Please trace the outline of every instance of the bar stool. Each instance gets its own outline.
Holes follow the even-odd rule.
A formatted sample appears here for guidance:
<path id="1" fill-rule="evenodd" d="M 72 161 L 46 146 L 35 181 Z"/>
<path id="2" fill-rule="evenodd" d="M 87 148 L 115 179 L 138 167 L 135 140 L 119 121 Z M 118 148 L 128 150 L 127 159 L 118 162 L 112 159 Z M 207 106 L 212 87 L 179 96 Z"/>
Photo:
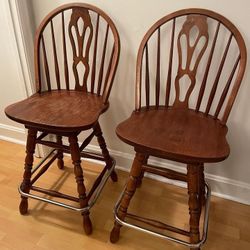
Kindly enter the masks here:
<path id="1" fill-rule="evenodd" d="M 99 116 L 109 108 L 109 97 L 118 63 L 120 47 L 119 35 L 113 22 L 101 9 L 88 4 L 76 3 L 64 5 L 52 11 L 44 18 L 36 32 L 35 43 L 35 69 L 36 93 L 27 99 L 11 105 L 5 109 L 6 116 L 15 121 L 24 124 L 28 131 L 23 181 L 19 188 L 21 196 L 21 202 L 19 208 L 21 214 L 26 214 L 28 210 L 28 198 L 32 198 L 77 211 L 83 215 L 83 224 L 86 234 L 91 234 L 92 226 L 89 216 L 89 211 L 96 201 L 105 183 L 110 176 L 113 181 L 117 182 L 117 176 L 114 169 L 115 162 L 108 152 L 99 121 Z M 77 186 L 78 198 L 54 190 L 50 190 L 35 186 L 35 182 L 45 173 L 56 159 L 59 169 L 63 169 L 64 165 L 63 158 L 63 153 L 70 153 L 74 166 L 74 172 Z M 88 192 L 85 187 L 83 177 L 83 171 L 81 165 L 81 157 L 98 160 L 104 162 L 105 166 Z M 38 166 L 32 169 L 34 149 L 37 144 L 45 145 L 50 147 L 54 150 L 48 155 L 49 160 L 44 159 Z M 97 139 L 102 153 L 98 154 L 84 150 L 95 136 Z M 45 194 L 50 196 L 68 200 L 79 203 L 75 206 L 43 197 L 39 193 Z M 78 141 L 78 135 L 83 131 L 92 131 L 79 147 Z M 56 137 L 54 142 L 45 138 L 48 134 Z M 61 137 L 68 137 L 69 145 L 63 141 Z"/>
<path id="2" fill-rule="evenodd" d="M 246 49 L 244 41 L 238 29 L 226 18 L 212 11 L 201 9 L 185 9 L 173 13 L 162 18 L 151 27 L 144 37 L 139 48 L 136 67 L 136 98 L 135 109 L 130 117 L 117 126 L 116 133 L 121 140 L 135 148 L 135 156 L 126 186 L 115 207 L 115 223 L 109 239 L 113 243 L 118 242 L 121 226 L 125 226 L 158 236 L 181 244 L 194 249 L 199 249 L 206 240 L 207 235 L 210 189 L 204 178 L 204 163 L 219 162 L 227 158 L 229 154 L 229 146 L 226 139 L 227 129 L 226 123 L 242 80 L 246 65 Z M 189 222 L 190 230 L 186 230 L 172 226 L 152 218 L 141 217 L 128 211 L 131 200 L 136 190 L 140 185 L 145 172 L 180 181 L 187 182 L 189 201 L 188 200 L 190 218 Z M 151 156 L 157 157 L 182 163 L 187 164 L 187 174 L 182 173 L 149 164 L 147 159 Z M 201 234 L 199 229 L 201 213 L 204 206 L 204 216 L 203 233 Z M 171 236 L 158 229 L 174 232 L 176 236 Z M 186 240 L 180 239 L 180 235 L 187 236 Z M 157 200 L 151 201 L 157 203 Z"/>

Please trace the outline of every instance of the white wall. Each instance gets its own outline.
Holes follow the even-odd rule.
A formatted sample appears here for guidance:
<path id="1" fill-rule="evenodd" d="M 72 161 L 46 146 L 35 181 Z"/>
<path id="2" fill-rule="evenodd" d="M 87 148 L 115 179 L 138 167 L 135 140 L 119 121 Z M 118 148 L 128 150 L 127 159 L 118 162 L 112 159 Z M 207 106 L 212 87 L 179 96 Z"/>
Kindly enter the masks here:
<path id="1" fill-rule="evenodd" d="M 109 0 L 84 0 L 99 7 L 109 14 L 117 26 L 121 40 L 121 55 L 117 73 L 110 99 L 111 105 L 109 110 L 101 119 L 107 143 L 113 154 L 117 159 L 120 166 L 129 168 L 133 154 L 133 149 L 119 140 L 114 133 L 115 128 L 118 123 L 129 116 L 134 107 L 134 84 L 136 55 L 141 39 L 150 26 L 161 17 L 178 9 L 196 7 L 211 9 L 225 16 L 229 19 L 238 27 L 244 38 L 248 47 L 250 43 L 249 16 L 250 2 L 246 0 L 231 1 L 225 0 L 178 0 L 180 1 L 172 0 Z M 212 185 L 215 192 L 219 195 L 250 204 L 250 169 L 249 165 L 250 143 L 250 112 L 248 108 L 250 104 L 250 100 L 248 96 L 250 92 L 250 76 L 247 70 L 239 93 L 228 123 L 229 131 L 228 136 L 228 140 L 231 146 L 231 155 L 227 160 L 215 167 L 211 164 L 206 167 L 207 177 Z M 62 4 L 77 1 L 61 0 L 27 0 L 28 4 L 32 5 L 33 9 L 34 21 L 37 26 L 46 14 L 53 9 Z M 172 164 L 167 162 L 165 165 L 175 168 Z M 94 145 L 92 148 L 96 149 Z"/>
<path id="2" fill-rule="evenodd" d="M 23 99 L 27 96 L 27 92 L 25 82 L 23 75 L 19 54 L 16 35 L 15 35 L 13 19 L 12 18 L 11 7 L 8 1 L 0 1 L 0 9 L 2 10 L 2 14 L 0 16 L 0 35 L 1 39 L 0 54 L 0 87 L 1 85 L 0 98 L 0 139 L 11 138 L 20 142 L 23 142 L 25 139 L 25 131 L 22 125 L 13 122 L 6 117 L 3 111 L 6 106 L 21 99 Z"/>

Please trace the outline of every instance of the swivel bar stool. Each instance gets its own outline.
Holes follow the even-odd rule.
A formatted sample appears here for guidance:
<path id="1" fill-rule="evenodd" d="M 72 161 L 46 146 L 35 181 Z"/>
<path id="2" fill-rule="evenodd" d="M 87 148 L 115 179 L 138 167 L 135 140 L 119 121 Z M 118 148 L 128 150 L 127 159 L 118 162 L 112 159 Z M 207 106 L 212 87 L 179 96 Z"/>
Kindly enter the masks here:
<path id="1" fill-rule="evenodd" d="M 47 15 L 40 25 L 36 32 L 35 43 L 35 71 L 36 93 L 29 98 L 9 106 L 5 110 L 6 115 L 14 121 L 24 124 L 28 131 L 23 181 L 19 189 L 21 194 L 20 213 L 25 215 L 28 210 L 28 197 L 36 199 L 81 212 L 83 216 L 83 223 L 86 234 L 91 234 L 92 226 L 89 216 L 89 211 L 95 202 L 109 176 L 113 181 L 117 181 L 117 176 L 114 170 L 115 160 L 109 155 L 99 122 L 99 116 L 107 110 L 109 106 L 108 101 L 118 63 L 120 47 L 119 35 L 113 22 L 102 10 L 89 4 L 77 3 L 63 5 Z M 61 193 L 56 190 L 50 190 L 35 186 L 35 182 L 45 173 L 56 159 L 60 169 L 64 168 L 63 153 L 70 153 L 74 166 L 74 172 L 79 196 L 75 197 Z M 81 157 L 98 160 L 106 163 L 104 168 L 88 192 L 85 187 L 83 177 L 83 171 L 81 167 Z M 45 145 L 55 149 L 48 156 L 49 160 L 44 159 L 38 166 L 32 169 L 34 149 L 37 144 Z M 84 150 L 95 136 L 103 154 L 98 154 Z M 68 200 L 78 203 L 76 206 L 43 197 L 39 193 L 45 194 L 50 196 Z M 79 147 L 78 141 L 78 135 L 83 131 L 92 131 Z M 57 139 L 53 142 L 44 137 L 52 134 Z M 63 142 L 62 137 L 67 137 L 69 141 L 69 146 Z"/>
<path id="2" fill-rule="evenodd" d="M 246 49 L 244 41 L 237 28 L 228 20 L 224 17 L 211 11 L 202 9 L 185 9 L 173 13 L 162 18 L 151 27 L 142 40 L 137 57 L 136 72 L 136 98 L 135 109 L 130 118 L 119 124 L 116 130 L 118 137 L 126 143 L 134 147 L 136 153 L 125 189 L 115 207 L 115 223 L 110 238 L 113 243 L 118 241 L 122 225 L 143 231 L 184 245 L 194 249 L 199 249 L 206 239 L 208 222 L 208 214 L 210 190 L 204 179 L 204 163 L 219 162 L 227 158 L 229 154 L 229 146 L 226 139 L 227 129 L 226 123 L 242 80 L 246 64 Z M 128 211 L 131 200 L 142 179 L 145 172 L 176 180 L 187 182 L 189 201 L 188 200 L 190 218 L 189 222 L 190 230 L 186 230 L 166 224 L 153 218 L 146 218 L 133 214 Z M 147 164 L 150 156 L 157 157 L 187 164 L 187 174 L 180 173 L 172 170 Z M 203 235 L 200 234 L 199 225 L 203 205 L 205 205 Z M 177 235 L 173 237 L 165 232 L 170 231 Z M 180 239 L 180 235 L 187 236 L 186 240 Z M 157 199 L 151 202 L 157 203 Z M 153 229 L 149 229 L 148 224 Z"/>

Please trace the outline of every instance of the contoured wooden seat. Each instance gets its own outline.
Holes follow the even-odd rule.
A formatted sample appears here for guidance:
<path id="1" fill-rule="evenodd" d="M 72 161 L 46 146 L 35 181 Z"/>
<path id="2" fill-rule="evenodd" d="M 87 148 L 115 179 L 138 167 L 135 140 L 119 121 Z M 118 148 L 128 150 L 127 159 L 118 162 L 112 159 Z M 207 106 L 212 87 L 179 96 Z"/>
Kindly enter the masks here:
<path id="1" fill-rule="evenodd" d="M 237 28 L 226 18 L 212 11 L 201 9 L 185 9 L 173 13 L 162 18 L 151 27 L 144 37 L 138 50 L 136 69 L 136 98 L 135 109 L 129 118 L 117 126 L 116 133 L 120 139 L 134 147 L 136 153 L 126 186 L 115 207 L 115 223 L 109 239 L 114 243 L 118 241 L 121 226 L 126 226 L 173 241 L 194 249 L 200 249 L 207 237 L 209 199 L 211 191 L 204 178 L 204 163 L 218 162 L 227 158 L 230 152 L 226 137 L 227 129 L 226 123 L 242 80 L 246 65 L 246 47 L 243 39 Z M 187 183 L 189 212 L 190 216 L 189 225 L 190 229 L 186 230 L 169 225 L 155 219 L 142 217 L 129 212 L 129 205 L 137 187 L 141 184 L 145 172 Z M 187 174 L 152 165 L 149 161 L 151 156 L 154 156 L 187 164 Z M 200 232 L 200 219 L 203 206 L 204 206 L 204 214 L 203 233 Z M 187 241 L 177 236 L 181 235 L 187 236 Z M 170 236 L 167 231 L 174 233 Z"/>
<path id="2" fill-rule="evenodd" d="M 65 90 L 54 90 L 47 92 L 37 93 L 24 100 L 9 106 L 5 111 L 7 116 L 11 119 L 20 123 L 46 130 L 51 130 L 72 132 L 73 131 L 90 129 L 97 122 L 100 115 L 107 110 L 109 104 L 104 104 L 101 96 L 89 93 L 83 93 L 79 91 Z"/>
<path id="3" fill-rule="evenodd" d="M 28 131 L 23 181 L 19 188 L 21 196 L 21 202 L 19 208 L 21 214 L 26 214 L 28 210 L 28 198 L 32 198 L 77 211 L 83 215 L 83 224 L 86 234 L 90 234 L 92 230 L 92 225 L 89 215 L 89 211 L 96 201 L 108 177 L 117 182 L 117 176 L 114 170 L 115 162 L 108 152 L 99 121 L 99 116 L 109 108 L 109 97 L 117 67 L 119 58 L 120 46 L 119 34 L 112 20 L 100 9 L 92 5 L 80 3 L 62 5 L 54 10 L 45 17 L 36 31 L 35 44 L 35 69 L 36 93 L 27 99 L 8 106 L 5 110 L 6 115 L 14 121 L 24 124 Z M 63 153 L 70 153 L 73 161 L 78 197 L 74 197 L 57 191 L 35 186 L 35 182 L 45 173 L 56 159 L 59 168 L 64 169 Z M 81 163 L 81 157 L 103 161 L 105 166 L 91 188 L 87 190 L 84 184 Z M 51 147 L 53 151 L 36 167 L 32 168 L 34 151 L 37 143 Z M 96 137 L 102 153 L 90 152 L 85 149 L 94 137 Z M 80 146 L 78 143 L 78 135 L 85 130 L 92 130 Z M 39 193 L 45 194 L 60 199 L 60 201 L 42 197 Z M 77 202 L 77 206 L 62 202 L 61 199 Z M 55 136 L 55 140 L 46 139 L 47 134 Z M 63 137 L 68 138 L 68 144 L 63 141 Z"/>
<path id="4" fill-rule="evenodd" d="M 134 112 L 129 119 L 118 125 L 116 132 L 119 138 L 125 142 L 137 148 L 138 147 L 143 148 L 143 150 L 153 156 L 160 157 L 181 162 L 199 163 L 200 162 L 216 162 L 224 160 L 229 154 L 229 146 L 226 139 L 227 127 L 211 117 L 205 116 L 192 110 L 181 109 L 177 111 L 174 109 L 159 108 L 159 109 L 145 110 L 138 112 Z"/>

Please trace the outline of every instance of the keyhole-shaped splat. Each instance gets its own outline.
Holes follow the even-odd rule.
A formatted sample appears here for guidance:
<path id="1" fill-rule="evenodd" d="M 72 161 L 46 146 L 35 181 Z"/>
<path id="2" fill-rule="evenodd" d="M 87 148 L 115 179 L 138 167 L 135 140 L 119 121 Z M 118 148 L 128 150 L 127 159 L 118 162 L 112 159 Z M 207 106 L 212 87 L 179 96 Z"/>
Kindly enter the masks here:
<path id="1" fill-rule="evenodd" d="M 79 62 L 76 67 L 76 75 L 75 75 L 77 78 L 77 80 L 75 81 L 80 82 L 84 82 L 84 79 L 86 68 L 82 61 L 79 61 Z"/>
<path id="2" fill-rule="evenodd" d="M 195 25 L 190 29 L 189 34 L 189 46 L 192 47 L 196 44 L 195 43 L 199 36 L 199 30 L 197 26 Z"/>
<path id="3" fill-rule="evenodd" d="M 191 78 L 190 80 L 189 75 L 186 74 L 182 76 L 179 80 L 179 82 L 182 87 L 180 89 L 179 99 L 182 103 L 184 101 L 186 96 L 191 84 Z"/>
<path id="4" fill-rule="evenodd" d="M 188 104 L 189 98 L 195 86 L 197 69 L 208 44 L 208 31 L 207 18 L 203 16 L 197 15 L 189 15 L 183 25 L 178 37 L 177 43 L 179 63 L 178 68 L 177 75 L 175 81 L 176 97 L 174 103 L 174 107 L 188 108 Z M 182 86 L 187 83 L 190 86 Z M 185 88 L 183 92 L 181 88 Z M 184 96 L 183 93 L 187 93 Z"/>
<path id="5" fill-rule="evenodd" d="M 84 8 L 73 8 L 71 17 L 68 28 L 69 32 L 69 37 L 71 42 L 73 53 L 73 71 L 75 79 L 76 84 L 75 85 L 75 90 L 82 90 L 87 92 L 87 81 L 89 73 L 89 52 L 92 40 L 93 34 L 93 28 L 88 10 Z M 79 62 L 82 64 L 78 67 Z M 83 75 L 83 77 L 79 77 L 79 75 Z M 85 70 L 81 68 L 84 66 Z"/>
<path id="6" fill-rule="evenodd" d="M 84 22 L 82 18 L 79 18 L 77 22 L 77 25 L 80 36 L 83 37 L 84 33 L 83 35 L 84 29 Z"/>

